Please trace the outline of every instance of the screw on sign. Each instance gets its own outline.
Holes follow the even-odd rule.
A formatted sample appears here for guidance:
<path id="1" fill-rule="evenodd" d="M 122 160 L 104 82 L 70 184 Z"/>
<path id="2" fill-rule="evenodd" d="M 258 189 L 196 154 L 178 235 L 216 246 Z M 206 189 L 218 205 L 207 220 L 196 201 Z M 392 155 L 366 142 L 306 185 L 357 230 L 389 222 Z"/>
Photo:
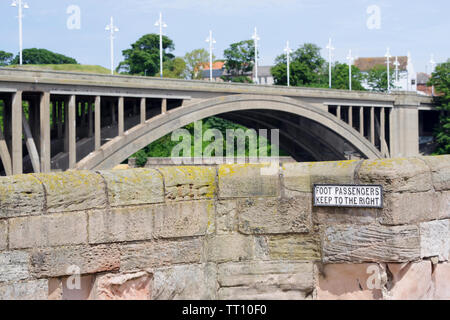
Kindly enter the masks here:
<path id="1" fill-rule="evenodd" d="M 383 208 L 383 189 L 381 185 L 318 185 L 314 185 L 314 206 L 348 207 Z"/>

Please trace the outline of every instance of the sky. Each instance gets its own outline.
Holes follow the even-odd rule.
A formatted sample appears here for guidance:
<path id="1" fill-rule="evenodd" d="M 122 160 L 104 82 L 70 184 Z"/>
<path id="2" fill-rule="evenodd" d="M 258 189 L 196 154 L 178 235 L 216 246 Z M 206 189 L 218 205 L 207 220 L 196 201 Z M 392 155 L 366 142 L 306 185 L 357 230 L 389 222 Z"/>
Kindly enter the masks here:
<path id="1" fill-rule="evenodd" d="M 426 72 L 431 68 L 429 62 L 432 53 L 436 62 L 442 62 L 450 58 L 450 0 L 430 0 L 426 1 L 408 0 L 207 0 L 26 0 L 30 8 L 24 11 L 23 28 L 24 48 L 43 48 L 75 58 L 80 63 L 110 67 L 109 33 L 104 30 L 112 15 L 119 30 L 115 40 L 115 65 L 123 60 L 121 52 L 146 33 L 156 33 L 160 30 L 154 25 L 161 11 L 168 27 L 163 32 L 175 42 L 175 55 L 182 56 L 193 49 L 202 48 L 209 49 L 205 41 L 211 29 L 216 42 L 214 52 L 217 58 L 223 57 L 223 52 L 231 43 L 250 39 L 257 26 L 259 37 L 260 65 L 273 65 L 275 57 L 283 53 L 287 39 L 294 50 L 304 43 L 314 43 L 323 49 L 331 36 L 335 48 L 334 59 L 345 63 L 349 48 L 356 57 L 384 56 L 388 46 L 392 55 L 406 55 L 410 51 L 416 71 Z M 17 7 L 10 7 L 12 0 L 0 0 L 0 50 L 17 53 L 19 49 Z M 80 26 L 76 24 L 76 11 L 67 11 L 74 6 L 78 7 Z M 322 54 L 326 59 L 329 53 L 324 48 Z"/>

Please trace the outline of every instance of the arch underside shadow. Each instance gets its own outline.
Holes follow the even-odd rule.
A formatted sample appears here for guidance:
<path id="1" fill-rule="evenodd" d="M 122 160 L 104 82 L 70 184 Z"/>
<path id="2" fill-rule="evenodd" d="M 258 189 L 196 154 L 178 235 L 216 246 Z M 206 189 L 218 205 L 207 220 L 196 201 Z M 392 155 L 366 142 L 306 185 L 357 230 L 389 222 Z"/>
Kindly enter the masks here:
<path id="1" fill-rule="evenodd" d="M 214 116 L 226 119 L 253 129 L 280 129 L 280 148 L 288 153 L 298 161 L 326 161 L 346 159 L 347 153 L 363 158 L 381 158 L 381 154 L 376 147 L 354 129 L 331 114 L 301 101 L 283 97 L 244 95 L 228 96 L 206 100 L 195 104 L 184 106 L 155 117 L 127 131 L 123 136 L 117 137 L 83 159 L 77 165 L 76 169 L 106 169 L 120 163 L 145 146 L 173 131 L 195 121 Z"/>

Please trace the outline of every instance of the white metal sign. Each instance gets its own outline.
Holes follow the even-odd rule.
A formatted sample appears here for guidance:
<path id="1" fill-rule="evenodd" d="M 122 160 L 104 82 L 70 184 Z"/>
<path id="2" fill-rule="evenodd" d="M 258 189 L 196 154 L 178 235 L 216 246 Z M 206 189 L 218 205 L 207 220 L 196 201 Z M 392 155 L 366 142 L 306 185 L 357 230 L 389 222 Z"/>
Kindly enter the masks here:
<path id="1" fill-rule="evenodd" d="M 314 206 L 339 207 L 353 207 L 376 208 L 383 208 L 383 189 L 381 185 L 338 185 L 318 184 L 314 186 L 313 198 L 314 196 Z"/>

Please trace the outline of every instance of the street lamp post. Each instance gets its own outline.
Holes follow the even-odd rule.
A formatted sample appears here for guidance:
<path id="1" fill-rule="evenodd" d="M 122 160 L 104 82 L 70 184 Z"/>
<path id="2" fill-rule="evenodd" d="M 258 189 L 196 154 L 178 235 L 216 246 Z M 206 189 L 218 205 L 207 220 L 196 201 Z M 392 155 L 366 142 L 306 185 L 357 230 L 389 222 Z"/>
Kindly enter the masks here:
<path id="1" fill-rule="evenodd" d="M 390 58 L 392 57 L 390 53 L 390 49 L 388 46 L 385 56 L 387 60 L 387 91 L 390 92 L 390 62 Z"/>
<path id="2" fill-rule="evenodd" d="M 19 62 L 21 66 L 23 63 L 22 50 L 23 52 L 23 38 L 22 33 L 23 29 L 22 25 L 23 13 L 23 9 L 28 9 L 29 7 L 27 3 L 23 3 L 22 0 L 13 0 L 12 4 L 10 5 L 13 7 L 18 7 L 18 11 L 19 31 Z"/>
<path id="3" fill-rule="evenodd" d="M 398 55 L 397 57 L 396 55 L 394 64 L 395 68 L 395 77 L 397 84 L 399 80 L 399 68 L 400 64 L 398 60 Z"/>
<path id="4" fill-rule="evenodd" d="M 162 38 L 163 32 L 163 28 L 167 27 L 167 25 L 163 22 L 162 18 L 162 14 L 160 11 L 159 20 L 154 25 L 159 27 L 160 43 L 160 76 L 162 79 L 163 75 L 163 43 Z"/>
<path id="5" fill-rule="evenodd" d="M 348 63 L 349 69 L 349 90 L 352 91 L 352 66 L 354 58 L 352 55 L 352 52 L 350 48 L 347 58 L 347 60 L 350 62 Z"/>
<path id="6" fill-rule="evenodd" d="M 328 57 L 329 67 L 329 88 L 333 87 L 332 86 L 332 71 L 331 73 L 332 67 L 331 68 L 332 58 L 332 51 L 336 49 L 332 46 L 332 40 L 333 39 L 329 38 L 329 42 L 327 46 L 325 47 L 327 48 L 329 53 Z"/>
<path id="7" fill-rule="evenodd" d="M 291 48 L 289 46 L 289 41 L 287 41 L 286 48 L 283 50 L 286 52 L 287 62 L 287 85 L 289 88 L 290 84 L 290 55 L 292 52 Z"/>
<path id="8" fill-rule="evenodd" d="M 431 73 L 430 71 L 431 75 L 433 73 L 435 69 L 436 63 L 434 59 L 434 55 L 432 53 L 431 57 L 430 62 L 429 62 L 431 66 Z M 432 96 L 434 96 L 434 84 L 432 87 Z"/>
<path id="9" fill-rule="evenodd" d="M 113 17 L 111 17 L 110 20 L 110 24 L 105 27 L 105 30 L 110 32 L 110 56 L 111 62 L 110 60 L 111 66 L 111 75 L 115 74 L 114 73 L 114 42 L 115 36 L 114 38 L 115 33 L 119 31 L 119 30 L 114 24 Z"/>
<path id="10" fill-rule="evenodd" d="M 210 72 L 210 82 L 212 82 L 213 64 L 213 46 L 216 42 L 213 38 L 212 32 L 210 29 L 209 36 L 206 40 L 207 43 L 209 43 L 209 54 Z"/>
<path id="11" fill-rule="evenodd" d="M 252 37 L 253 41 L 254 39 L 255 55 L 255 81 L 258 85 L 259 82 L 258 75 L 258 42 L 260 39 L 257 33 L 257 28 L 255 27 L 253 36 Z"/>

